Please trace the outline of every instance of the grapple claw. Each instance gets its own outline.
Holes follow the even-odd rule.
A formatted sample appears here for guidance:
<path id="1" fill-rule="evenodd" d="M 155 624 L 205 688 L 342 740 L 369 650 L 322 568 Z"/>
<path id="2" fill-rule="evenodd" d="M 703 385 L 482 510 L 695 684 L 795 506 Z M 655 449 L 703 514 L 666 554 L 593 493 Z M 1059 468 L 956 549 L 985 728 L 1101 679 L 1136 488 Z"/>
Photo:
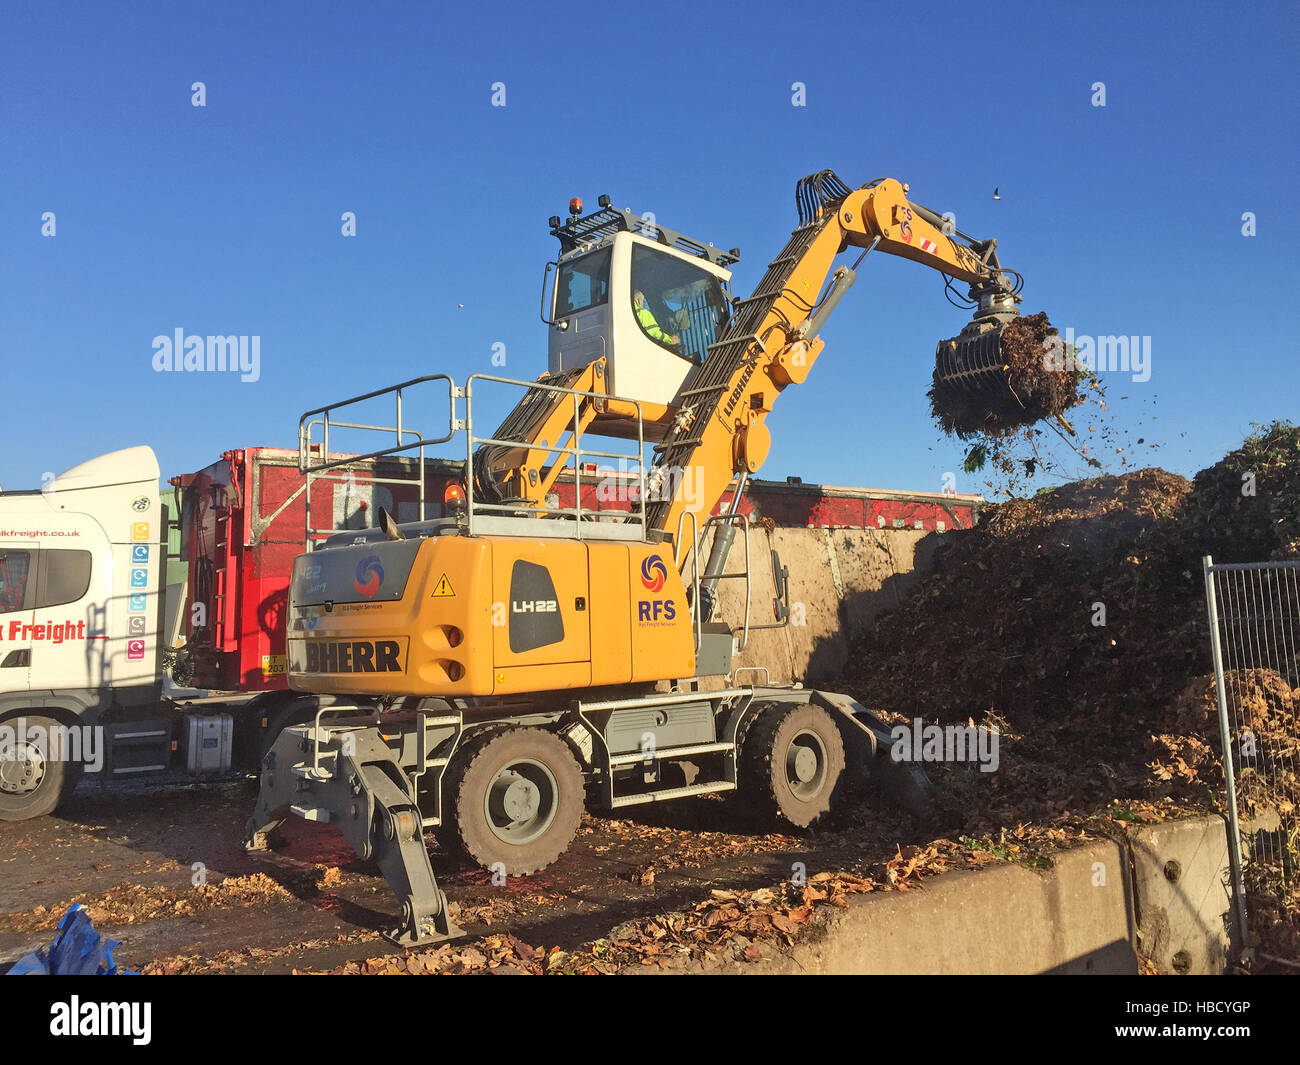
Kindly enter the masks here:
<path id="1" fill-rule="evenodd" d="M 992 388 L 999 390 L 1005 388 L 1007 368 L 1002 351 L 1001 336 L 1005 325 L 999 324 L 979 333 L 962 334 L 957 337 L 941 341 L 937 344 L 934 377 L 936 383 L 976 391 Z"/>
<path id="2" fill-rule="evenodd" d="M 1059 415 L 1079 401 L 1078 388 L 1083 373 L 1075 367 L 1057 368 L 1049 355 L 1061 345 L 1045 314 L 1027 316 L 983 314 L 968 324 L 957 337 L 938 342 L 930 398 L 932 411 L 944 431 L 962 437 L 1010 432 Z"/>

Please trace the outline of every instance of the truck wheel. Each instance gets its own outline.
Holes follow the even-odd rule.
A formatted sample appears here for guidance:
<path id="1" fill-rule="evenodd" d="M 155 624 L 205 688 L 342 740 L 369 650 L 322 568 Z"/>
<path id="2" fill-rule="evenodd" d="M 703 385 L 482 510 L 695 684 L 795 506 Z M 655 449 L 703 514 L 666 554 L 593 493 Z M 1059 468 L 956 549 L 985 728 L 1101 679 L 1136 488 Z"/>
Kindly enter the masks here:
<path id="1" fill-rule="evenodd" d="M 812 704 L 774 704 L 760 710 L 741 743 L 738 801 L 772 819 L 783 820 L 797 827 L 808 827 L 829 811 L 832 797 L 845 766 L 844 746 L 837 725 L 824 710 Z"/>
<path id="2" fill-rule="evenodd" d="M 81 766 L 49 757 L 48 745 L 44 751 L 28 739 L 18 744 L 16 735 L 13 748 L 0 751 L 0 821 L 18 821 L 40 817 L 53 812 L 64 796 L 74 789 L 79 778 Z M 48 737 L 50 729 L 59 727 L 59 722 L 47 716 L 30 716 L 8 719 L 4 724 L 18 733 L 20 722 L 25 722 L 27 734 L 40 727 Z"/>
<path id="3" fill-rule="evenodd" d="M 552 733 L 536 728 L 518 728 L 488 733 L 467 743 L 455 756 L 444 791 L 448 821 L 444 838 L 449 836 L 462 850 L 485 868 L 511 875 L 529 875 L 551 865 L 568 847 L 576 833 L 583 812 L 584 790 L 583 776 L 567 745 Z"/>

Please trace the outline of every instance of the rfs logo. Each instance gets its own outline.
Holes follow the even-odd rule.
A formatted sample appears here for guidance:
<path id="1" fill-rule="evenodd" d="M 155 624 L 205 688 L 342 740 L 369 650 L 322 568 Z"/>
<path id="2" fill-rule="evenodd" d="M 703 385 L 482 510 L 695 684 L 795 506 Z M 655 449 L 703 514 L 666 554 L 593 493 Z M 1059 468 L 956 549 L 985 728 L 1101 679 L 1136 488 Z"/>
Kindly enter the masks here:
<path id="1" fill-rule="evenodd" d="M 658 556 L 649 556 L 643 560 L 641 567 L 641 580 L 644 587 L 652 594 L 661 591 L 667 578 L 667 571 L 665 563 Z"/>
<path id="2" fill-rule="evenodd" d="M 913 213 L 909 207 L 903 207 L 898 213 L 897 220 L 899 224 L 900 236 L 905 243 L 911 244 L 913 236 L 913 231 L 910 223 L 913 217 Z"/>
<path id="3" fill-rule="evenodd" d="M 384 578 L 384 572 L 379 558 L 375 556 L 369 556 L 359 561 L 354 578 L 354 587 L 359 594 L 367 598 L 373 597 L 378 590 Z"/>

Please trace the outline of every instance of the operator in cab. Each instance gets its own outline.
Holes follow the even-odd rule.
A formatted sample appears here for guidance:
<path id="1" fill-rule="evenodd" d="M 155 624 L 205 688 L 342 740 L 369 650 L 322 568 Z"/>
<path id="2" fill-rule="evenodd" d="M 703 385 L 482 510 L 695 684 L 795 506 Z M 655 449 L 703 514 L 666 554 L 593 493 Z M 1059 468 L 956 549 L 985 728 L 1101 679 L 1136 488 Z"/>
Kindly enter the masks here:
<path id="1" fill-rule="evenodd" d="M 651 339 L 675 346 L 679 345 L 681 341 L 680 336 L 665 333 L 659 325 L 641 290 L 636 290 L 633 295 L 633 306 L 638 322 L 643 330 Z"/>

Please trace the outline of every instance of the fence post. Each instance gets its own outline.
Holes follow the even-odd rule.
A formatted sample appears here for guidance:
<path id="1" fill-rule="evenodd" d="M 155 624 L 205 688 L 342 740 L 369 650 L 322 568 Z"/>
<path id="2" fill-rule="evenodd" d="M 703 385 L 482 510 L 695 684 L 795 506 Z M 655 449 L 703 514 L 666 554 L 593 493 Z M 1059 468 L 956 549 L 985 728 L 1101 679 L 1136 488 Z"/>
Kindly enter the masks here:
<path id="1" fill-rule="evenodd" d="M 1230 837 L 1229 855 L 1236 907 L 1239 938 L 1238 942 L 1244 947 L 1249 943 L 1248 934 L 1241 843 L 1232 748 L 1225 687 L 1215 577 L 1212 556 L 1205 555 L 1203 561 L 1212 655 L 1215 674 L 1224 774 L 1226 780 Z"/>

